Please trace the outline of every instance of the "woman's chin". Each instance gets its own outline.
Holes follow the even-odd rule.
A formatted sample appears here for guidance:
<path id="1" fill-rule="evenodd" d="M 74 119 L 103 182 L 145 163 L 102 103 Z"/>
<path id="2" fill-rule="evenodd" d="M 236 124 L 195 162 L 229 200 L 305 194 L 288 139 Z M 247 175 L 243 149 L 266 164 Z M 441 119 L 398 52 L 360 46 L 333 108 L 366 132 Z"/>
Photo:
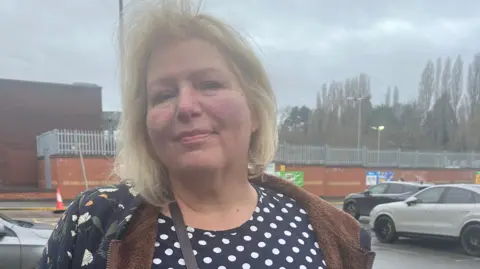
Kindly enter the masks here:
<path id="1" fill-rule="evenodd" d="M 195 170 L 208 170 L 217 169 L 221 168 L 224 158 L 220 156 L 216 156 L 216 154 L 208 154 L 202 153 L 204 154 L 187 154 L 181 157 L 176 160 L 177 164 L 176 166 L 181 169 L 185 169 L 190 171 Z"/>

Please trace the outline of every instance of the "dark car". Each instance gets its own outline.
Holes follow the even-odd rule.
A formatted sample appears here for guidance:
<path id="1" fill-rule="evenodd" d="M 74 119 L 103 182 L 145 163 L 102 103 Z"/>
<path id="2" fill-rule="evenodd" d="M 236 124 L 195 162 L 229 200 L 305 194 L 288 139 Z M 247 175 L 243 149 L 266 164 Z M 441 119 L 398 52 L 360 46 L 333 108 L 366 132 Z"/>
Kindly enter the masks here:
<path id="1" fill-rule="evenodd" d="M 378 184 L 370 187 L 363 192 L 350 194 L 345 197 L 343 204 L 343 210 L 357 219 L 361 216 L 369 216 L 371 211 L 376 205 L 405 200 L 413 194 L 432 185 L 433 184 L 397 181 L 393 181 Z"/>

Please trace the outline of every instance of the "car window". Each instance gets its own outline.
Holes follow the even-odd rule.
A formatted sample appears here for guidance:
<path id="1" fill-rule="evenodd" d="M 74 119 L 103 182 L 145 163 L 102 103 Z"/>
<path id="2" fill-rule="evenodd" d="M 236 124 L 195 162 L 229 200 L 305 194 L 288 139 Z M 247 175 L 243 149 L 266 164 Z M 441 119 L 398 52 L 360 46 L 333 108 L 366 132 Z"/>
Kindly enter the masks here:
<path id="1" fill-rule="evenodd" d="M 413 185 L 404 185 L 404 192 L 412 193 L 412 194 L 417 192 L 424 188 L 424 187 L 417 186 Z"/>
<path id="2" fill-rule="evenodd" d="M 385 191 L 388 185 L 386 184 L 379 184 L 377 185 L 376 185 L 370 188 L 369 190 L 371 194 L 383 194 Z"/>
<path id="3" fill-rule="evenodd" d="M 442 203 L 449 204 L 466 204 L 473 203 L 474 201 L 474 196 L 473 198 L 474 193 L 471 191 L 459 188 L 453 187 L 449 187 L 446 191 L 444 196 L 442 199 Z"/>
<path id="4" fill-rule="evenodd" d="M 434 188 L 430 188 L 426 189 L 420 193 L 414 196 L 421 201 L 423 203 L 438 203 L 445 189 L 444 187 L 432 187 Z"/>
<path id="5" fill-rule="evenodd" d="M 475 203 L 480 203 L 480 194 L 475 193 L 474 197 L 475 201 Z"/>
<path id="6" fill-rule="evenodd" d="M 387 192 L 385 193 L 392 194 L 400 194 L 405 192 L 404 189 L 404 185 L 402 184 L 395 184 L 391 183 L 393 184 L 388 184 Z"/>

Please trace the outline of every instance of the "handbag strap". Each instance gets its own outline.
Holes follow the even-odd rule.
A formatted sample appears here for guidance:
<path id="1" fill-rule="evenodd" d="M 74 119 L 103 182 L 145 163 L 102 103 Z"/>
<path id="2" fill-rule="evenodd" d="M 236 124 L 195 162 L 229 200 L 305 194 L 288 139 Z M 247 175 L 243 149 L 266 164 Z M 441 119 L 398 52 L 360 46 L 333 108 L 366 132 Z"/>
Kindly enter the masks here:
<path id="1" fill-rule="evenodd" d="M 186 230 L 186 226 L 180 209 L 177 203 L 175 202 L 169 204 L 169 208 L 176 232 L 185 263 L 187 269 L 198 269 L 198 267 L 191 243 Z"/>

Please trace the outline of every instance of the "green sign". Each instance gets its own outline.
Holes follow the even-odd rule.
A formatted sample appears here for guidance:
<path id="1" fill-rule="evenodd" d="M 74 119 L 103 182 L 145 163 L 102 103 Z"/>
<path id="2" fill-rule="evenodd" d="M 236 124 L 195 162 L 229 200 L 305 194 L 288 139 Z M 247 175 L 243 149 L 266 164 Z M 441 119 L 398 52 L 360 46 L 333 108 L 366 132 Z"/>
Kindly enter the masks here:
<path id="1" fill-rule="evenodd" d="M 304 185 L 304 172 L 300 171 L 288 171 L 284 172 L 276 172 L 278 176 L 282 178 L 291 182 L 300 187 L 303 187 Z"/>

